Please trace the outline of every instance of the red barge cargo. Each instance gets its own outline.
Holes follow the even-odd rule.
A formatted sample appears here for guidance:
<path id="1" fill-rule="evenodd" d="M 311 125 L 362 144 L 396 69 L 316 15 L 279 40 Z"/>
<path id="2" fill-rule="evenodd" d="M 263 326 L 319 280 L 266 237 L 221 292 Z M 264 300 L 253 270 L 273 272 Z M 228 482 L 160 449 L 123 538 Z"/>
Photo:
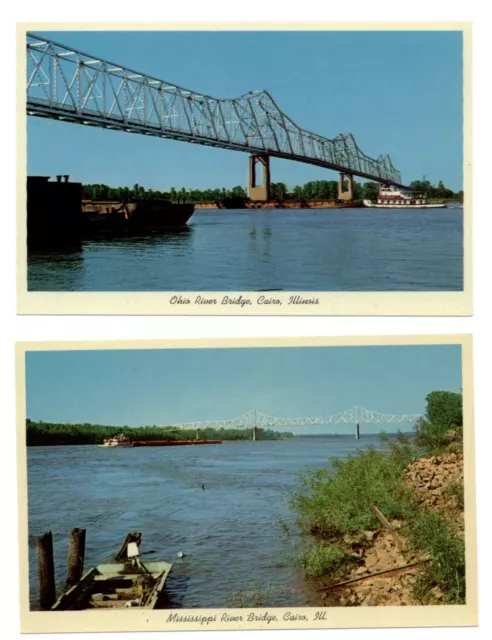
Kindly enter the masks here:
<path id="1" fill-rule="evenodd" d="M 216 444 L 220 444 L 223 442 L 219 440 L 154 440 L 150 441 L 132 441 L 131 447 L 154 446 L 178 446 L 185 445 Z"/>

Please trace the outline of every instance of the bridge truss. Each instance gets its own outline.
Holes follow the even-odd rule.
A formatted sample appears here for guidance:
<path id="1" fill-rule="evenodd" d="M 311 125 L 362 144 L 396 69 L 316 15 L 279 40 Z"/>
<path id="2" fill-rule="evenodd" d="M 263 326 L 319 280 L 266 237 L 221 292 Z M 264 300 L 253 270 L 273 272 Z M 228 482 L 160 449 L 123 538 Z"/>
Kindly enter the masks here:
<path id="1" fill-rule="evenodd" d="M 176 428 L 189 429 L 224 428 L 259 428 L 298 427 L 317 426 L 335 424 L 355 425 L 366 424 L 391 424 L 412 423 L 418 420 L 423 414 L 385 414 L 369 410 L 358 406 L 354 406 L 348 410 L 327 416 L 298 418 L 283 418 L 271 416 L 254 410 L 234 419 L 227 420 L 196 422 L 183 423 L 174 425 Z"/>
<path id="2" fill-rule="evenodd" d="M 361 152 L 352 133 L 342 133 L 332 140 L 301 128 L 280 109 L 271 95 L 266 90 L 252 91 L 235 99 L 220 99 L 195 92 L 74 49 L 30 33 L 27 37 L 26 51 L 27 61 L 27 114 L 31 115 L 199 144 L 288 159 L 319 166 L 383 183 L 403 187 L 400 172 L 394 168 L 389 155 L 380 155 L 376 160 Z"/>

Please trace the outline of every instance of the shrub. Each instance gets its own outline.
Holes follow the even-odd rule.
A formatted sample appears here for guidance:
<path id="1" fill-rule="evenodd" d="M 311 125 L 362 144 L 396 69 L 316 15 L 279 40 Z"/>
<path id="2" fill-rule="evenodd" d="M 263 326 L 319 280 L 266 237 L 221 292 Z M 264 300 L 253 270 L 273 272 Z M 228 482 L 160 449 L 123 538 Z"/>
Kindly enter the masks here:
<path id="1" fill-rule="evenodd" d="M 387 450 L 379 451 L 369 448 L 343 460 L 334 459 L 331 472 L 324 470 L 312 472 L 301 478 L 301 490 L 293 496 L 291 503 L 300 515 L 301 524 L 308 527 L 323 537 L 335 537 L 347 532 L 354 532 L 377 529 L 379 522 L 370 509 L 373 504 L 377 505 L 388 518 L 403 518 L 409 514 L 411 509 L 409 496 L 403 485 L 402 479 L 407 465 L 416 456 L 406 438 L 401 438 Z"/>
<path id="2" fill-rule="evenodd" d="M 420 574 L 415 586 L 415 595 L 424 602 L 430 600 L 432 596 L 432 589 L 438 586 L 443 593 L 445 602 L 459 604 L 465 602 L 466 589 L 465 574 L 465 546 L 463 541 L 456 537 L 442 518 L 436 512 L 425 512 L 420 514 L 410 523 L 408 537 L 415 550 L 425 552 L 431 560 L 431 564 Z"/>
<path id="3" fill-rule="evenodd" d="M 300 566 L 307 578 L 315 578 L 329 573 L 334 576 L 343 572 L 350 565 L 354 563 L 354 558 L 344 549 L 338 545 L 330 544 L 329 546 L 319 545 L 306 552 L 300 559 Z"/>

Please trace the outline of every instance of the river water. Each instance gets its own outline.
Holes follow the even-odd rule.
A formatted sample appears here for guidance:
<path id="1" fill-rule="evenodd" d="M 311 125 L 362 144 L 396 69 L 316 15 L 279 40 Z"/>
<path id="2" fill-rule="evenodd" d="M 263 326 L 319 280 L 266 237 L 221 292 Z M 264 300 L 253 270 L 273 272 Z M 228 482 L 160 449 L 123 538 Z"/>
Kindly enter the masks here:
<path id="1" fill-rule="evenodd" d="M 237 606 L 250 603 L 251 592 L 261 593 L 266 606 L 307 606 L 310 591 L 296 568 L 295 559 L 301 540 L 294 525 L 296 515 L 288 506 L 289 495 L 298 488 L 298 474 L 328 466 L 332 457 L 343 457 L 366 445 L 379 446 L 379 435 L 366 435 L 358 441 L 347 435 L 272 441 L 245 441 L 199 446 L 106 449 L 95 446 L 28 447 L 29 582 L 31 606 L 36 609 L 38 598 L 36 552 L 36 537 L 48 529 L 53 532 L 57 588 L 62 588 L 66 575 L 69 531 L 74 527 L 87 528 L 85 569 L 94 566 L 116 552 L 129 531 L 142 531 L 142 559 L 164 559 L 173 562 L 174 568 L 167 584 L 169 607 L 185 608 Z M 186 555 L 182 560 L 176 556 L 180 550 Z"/>
<path id="2" fill-rule="evenodd" d="M 80 251 L 32 253 L 28 262 L 28 289 L 34 291 L 266 291 L 454 291 L 463 290 L 463 211 L 457 208 L 399 211 L 356 208 L 320 210 L 197 210 L 185 229 L 165 235 L 141 238 L 84 242 Z"/>

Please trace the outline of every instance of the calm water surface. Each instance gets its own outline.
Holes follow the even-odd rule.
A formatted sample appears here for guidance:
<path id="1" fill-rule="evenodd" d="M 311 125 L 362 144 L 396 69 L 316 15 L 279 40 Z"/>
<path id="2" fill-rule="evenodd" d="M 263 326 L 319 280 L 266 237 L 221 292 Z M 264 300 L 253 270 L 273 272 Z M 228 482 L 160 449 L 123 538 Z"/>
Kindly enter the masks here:
<path id="1" fill-rule="evenodd" d="M 297 291 L 426 291 L 463 290 L 463 211 L 457 208 L 396 211 L 362 209 L 306 210 L 199 210 L 192 217 L 188 228 L 166 235 L 133 239 L 86 241 L 81 250 L 62 253 L 37 253 L 30 256 L 28 264 L 28 290 L 39 291 L 254 291 L 274 290 Z"/>
<path id="2" fill-rule="evenodd" d="M 106 449 L 88 446 L 28 447 L 29 576 L 31 604 L 35 608 L 38 601 L 36 557 L 36 537 L 48 529 L 53 531 L 57 588 L 62 588 L 66 575 L 69 531 L 76 526 L 88 529 L 85 568 L 90 568 L 116 552 L 128 531 L 141 530 L 143 558 L 169 559 L 175 565 L 167 587 L 171 607 L 222 607 L 231 603 L 231 597 L 241 591 L 270 591 L 269 606 L 298 606 L 307 603 L 307 587 L 295 567 L 294 559 L 300 540 L 297 534 L 282 535 L 281 521 L 292 524 L 296 516 L 288 507 L 288 496 L 298 487 L 298 474 L 314 468 L 326 467 L 332 457 L 343 457 L 368 444 L 379 446 L 379 436 L 366 436 L 357 441 L 349 436 L 279 441 L 231 442 L 218 445 L 124 449 Z M 183 551 L 187 557 L 178 560 L 178 551 Z"/>

